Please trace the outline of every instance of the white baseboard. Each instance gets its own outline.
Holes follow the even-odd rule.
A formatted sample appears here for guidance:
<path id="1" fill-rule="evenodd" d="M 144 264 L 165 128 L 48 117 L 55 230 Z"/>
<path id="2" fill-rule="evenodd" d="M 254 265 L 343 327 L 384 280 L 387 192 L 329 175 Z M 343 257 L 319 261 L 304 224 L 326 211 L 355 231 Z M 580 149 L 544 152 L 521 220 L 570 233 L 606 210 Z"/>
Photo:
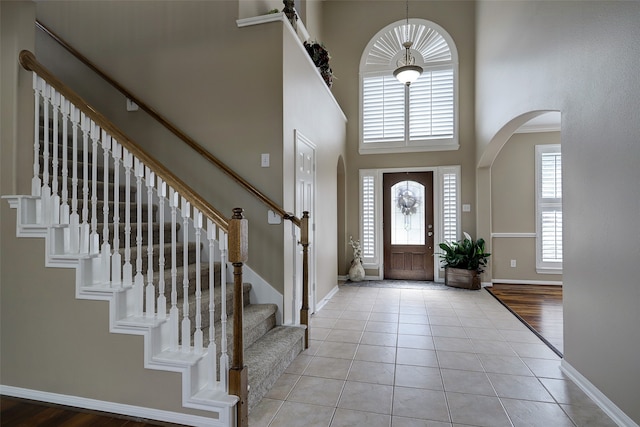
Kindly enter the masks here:
<path id="1" fill-rule="evenodd" d="M 587 379 L 568 363 L 565 358 L 561 360 L 561 370 L 583 391 L 620 427 L 640 427 L 629 417 L 599 390 Z"/>
<path id="2" fill-rule="evenodd" d="M 510 279 L 492 279 L 491 283 L 515 284 L 543 285 L 561 285 L 564 283 L 561 281 L 544 281 L 532 280 Z"/>
<path id="3" fill-rule="evenodd" d="M 336 285 L 323 299 L 316 303 L 315 312 L 317 312 L 322 309 L 323 306 L 327 304 L 330 299 L 339 291 L 339 287 Z"/>
<path id="4" fill-rule="evenodd" d="M 71 407 L 123 415 L 136 418 L 155 420 L 177 424 L 200 427 L 226 427 L 216 420 L 211 418 L 142 407 L 103 401 L 74 396 L 65 395 L 4 385 L 0 385 L 0 394 L 13 397 L 49 403 Z"/>

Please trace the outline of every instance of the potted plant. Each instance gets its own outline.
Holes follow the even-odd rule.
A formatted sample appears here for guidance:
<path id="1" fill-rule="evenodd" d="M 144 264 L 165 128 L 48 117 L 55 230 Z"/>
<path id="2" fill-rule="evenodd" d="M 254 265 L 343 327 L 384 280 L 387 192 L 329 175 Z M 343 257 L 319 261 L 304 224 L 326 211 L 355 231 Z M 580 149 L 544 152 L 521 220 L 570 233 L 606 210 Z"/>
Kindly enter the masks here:
<path id="1" fill-rule="evenodd" d="M 480 273 L 484 272 L 483 268 L 487 265 L 487 258 L 491 255 L 485 251 L 485 243 L 484 239 L 480 238 L 474 241 L 468 233 L 464 233 L 465 238 L 459 241 L 440 243 L 439 246 L 444 252 L 440 254 L 441 262 L 445 269 L 445 284 L 449 286 L 476 290 L 481 288 Z"/>

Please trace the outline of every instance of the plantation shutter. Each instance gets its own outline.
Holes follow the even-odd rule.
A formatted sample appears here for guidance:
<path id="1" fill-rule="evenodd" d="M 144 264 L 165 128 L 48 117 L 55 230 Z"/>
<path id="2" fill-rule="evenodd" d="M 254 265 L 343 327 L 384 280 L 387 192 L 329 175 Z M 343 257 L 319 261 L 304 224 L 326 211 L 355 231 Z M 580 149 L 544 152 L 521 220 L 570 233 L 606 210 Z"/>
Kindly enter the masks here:
<path id="1" fill-rule="evenodd" d="M 451 69 L 435 70 L 431 71 L 425 70 L 418 80 L 409 87 L 410 97 L 410 111 L 409 118 L 410 140 L 422 140 L 437 137 L 452 137 L 454 127 L 454 105 L 453 70 Z"/>
<path id="2" fill-rule="evenodd" d="M 457 240 L 458 232 L 457 228 L 458 222 L 458 215 L 457 208 L 458 204 L 457 195 L 457 174 L 453 173 L 445 173 L 443 176 L 443 181 L 442 185 L 443 195 L 442 209 L 443 219 L 443 240 L 445 241 L 452 242 Z"/>
<path id="3" fill-rule="evenodd" d="M 541 154 L 540 164 L 541 170 L 540 176 L 541 180 L 541 236 L 542 242 L 541 246 L 543 262 L 562 262 L 562 207 L 561 154 L 558 152 L 547 152 Z"/>
<path id="4" fill-rule="evenodd" d="M 404 85 L 399 82 L 392 76 L 365 77 L 363 81 L 363 142 L 390 142 L 403 141 L 405 133 L 405 92 Z"/>
<path id="5" fill-rule="evenodd" d="M 375 177 L 372 175 L 363 175 L 361 183 L 362 211 L 362 240 L 363 258 L 371 258 L 375 257 Z"/>

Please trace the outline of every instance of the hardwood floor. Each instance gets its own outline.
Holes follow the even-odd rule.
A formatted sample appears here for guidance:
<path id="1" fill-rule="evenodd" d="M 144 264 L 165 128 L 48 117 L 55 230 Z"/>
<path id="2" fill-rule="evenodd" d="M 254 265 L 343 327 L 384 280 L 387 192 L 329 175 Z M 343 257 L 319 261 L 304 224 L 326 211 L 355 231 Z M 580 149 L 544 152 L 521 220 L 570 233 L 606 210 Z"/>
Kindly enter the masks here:
<path id="1" fill-rule="evenodd" d="M 501 284 L 495 284 L 486 289 L 518 316 L 559 354 L 563 354 L 563 320 L 562 287 L 553 285 L 535 285 Z"/>
<path id="2" fill-rule="evenodd" d="M 0 427 L 30 427 L 35 426 L 46 427 L 149 427 L 161 425 L 166 426 L 177 426 L 174 424 L 166 424 L 144 420 L 135 420 L 117 415 L 98 412 L 92 412 L 75 408 L 71 408 L 5 396 L 0 396 Z"/>

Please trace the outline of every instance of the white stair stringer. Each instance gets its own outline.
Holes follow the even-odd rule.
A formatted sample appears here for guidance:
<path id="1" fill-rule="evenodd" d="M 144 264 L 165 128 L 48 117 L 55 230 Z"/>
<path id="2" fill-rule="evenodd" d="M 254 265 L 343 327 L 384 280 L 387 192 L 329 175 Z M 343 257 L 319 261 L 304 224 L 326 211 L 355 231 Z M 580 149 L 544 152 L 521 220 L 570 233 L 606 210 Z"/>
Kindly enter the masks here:
<path id="1" fill-rule="evenodd" d="M 188 351 L 170 349 L 168 315 L 166 319 L 134 315 L 133 298 L 133 286 L 123 287 L 121 283 L 105 282 L 95 278 L 103 277 L 100 254 L 68 253 L 68 224 L 57 225 L 45 224 L 43 220 L 41 196 L 10 195 L 1 197 L 8 201 L 11 208 L 16 209 L 16 237 L 45 238 L 45 266 L 50 267 L 76 269 L 76 299 L 109 301 L 109 330 L 113 333 L 140 335 L 144 337 L 144 368 L 181 373 L 182 381 L 182 406 L 217 413 L 218 419 L 212 419 L 208 426 L 217 427 L 226 427 L 235 425 L 235 406 L 238 400 L 237 396 L 227 394 L 223 388 L 207 386 L 207 379 L 210 374 L 210 356 L 206 348 L 199 354 L 195 353 L 193 347 Z"/>

